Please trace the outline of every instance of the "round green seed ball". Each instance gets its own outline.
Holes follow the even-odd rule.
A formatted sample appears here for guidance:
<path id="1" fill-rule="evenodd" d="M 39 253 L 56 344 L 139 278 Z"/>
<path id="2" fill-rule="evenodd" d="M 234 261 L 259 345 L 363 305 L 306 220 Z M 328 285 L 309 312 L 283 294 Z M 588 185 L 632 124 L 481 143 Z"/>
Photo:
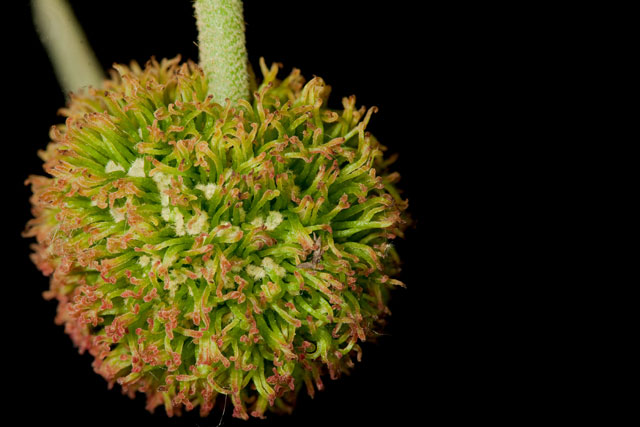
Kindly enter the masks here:
<path id="1" fill-rule="evenodd" d="M 59 300 L 57 320 L 81 350 L 93 354 L 95 371 L 133 397 L 136 391 L 146 393 L 148 410 L 163 404 L 169 415 L 198 406 L 203 416 L 210 412 L 219 394 L 230 395 L 236 417 L 262 416 L 267 408 L 290 410 L 298 391 L 305 386 L 310 394 L 322 387 L 321 375 L 327 371 L 333 379 L 353 365 L 352 357 L 360 358 L 360 342 L 369 338 L 385 313 L 389 288 L 402 283 L 390 277 L 397 272 L 398 259 L 389 241 L 402 233 L 405 204 L 393 185 L 398 174 L 384 175 L 383 147 L 364 130 L 374 110 L 355 109 L 355 97 L 343 98 L 343 111 L 325 108 L 328 89 L 318 77 L 305 84 L 297 69 L 282 81 L 276 79 L 277 66 L 268 69 L 261 60 L 264 77 L 251 102 L 217 105 L 207 95 L 207 82 L 199 66 L 176 59 L 115 67 L 117 72 L 102 88 L 73 96 L 64 112 L 66 124 L 52 127 L 50 145 L 41 154 L 48 177 L 31 175 L 33 215 L 24 235 L 36 238 L 32 260 L 52 283 L 44 296 Z"/>

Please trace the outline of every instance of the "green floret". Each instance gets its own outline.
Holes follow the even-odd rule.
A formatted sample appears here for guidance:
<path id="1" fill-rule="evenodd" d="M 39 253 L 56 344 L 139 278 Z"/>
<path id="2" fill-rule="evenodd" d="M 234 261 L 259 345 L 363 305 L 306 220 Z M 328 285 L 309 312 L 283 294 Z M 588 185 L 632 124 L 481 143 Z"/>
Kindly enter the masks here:
<path id="1" fill-rule="evenodd" d="M 31 176 L 33 218 L 24 235 L 37 237 L 32 258 L 45 275 L 51 275 L 51 287 L 45 296 L 59 300 L 57 319 L 80 349 L 95 356 L 94 369 L 111 384 L 119 383 L 125 393 L 146 392 L 150 411 L 162 404 L 170 415 L 199 405 L 202 416 L 210 412 L 219 394 L 230 395 L 236 417 L 262 416 L 267 408 L 290 410 L 298 391 L 305 386 L 310 394 L 322 388 L 321 375 L 327 370 L 333 379 L 353 365 L 351 356 L 361 356 L 360 342 L 369 338 L 385 313 L 389 288 L 402 283 L 390 277 L 397 272 L 397 258 L 389 241 L 402 233 L 405 204 L 394 187 L 398 174 L 384 175 L 381 145 L 365 129 L 374 109 L 355 109 L 355 97 L 344 98 L 342 111 L 325 108 L 328 87 L 317 77 L 306 83 L 296 69 L 283 81 L 276 80 L 277 66 L 268 69 L 261 60 L 264 77 L 252 100 L 218 106 L 207 95 L 207 83 L 200 67 L 177 59 L 115 67 L 118 73 L 101 88 L 73 96 L 65 113 L 66 123 L 52 128 L 52 143 L 41 154 L 48 177 Z"/>

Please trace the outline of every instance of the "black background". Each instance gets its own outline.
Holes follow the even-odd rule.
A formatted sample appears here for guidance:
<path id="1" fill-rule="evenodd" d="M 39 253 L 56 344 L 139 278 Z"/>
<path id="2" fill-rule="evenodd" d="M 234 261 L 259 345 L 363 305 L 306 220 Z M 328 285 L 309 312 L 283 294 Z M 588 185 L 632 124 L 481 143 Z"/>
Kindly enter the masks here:
<path id="1" fill-rule="evenodd" d="M 104 380 L 93 372 L 89 355 L 79 355 L 59 326 L 54 325 L 55 303 L 41 298 L 49 283 L 28 260 L 29 242 L 19 235 L 30 215 L 29 189 L 22 184 L 28 175 L 43 173 L 36 152 L 47 144 L 49 126 L 62 120 L 56 113 L 65 101 L 45 52 L 33 28 L 28 1 L 13 1 L 5 19 L 15 23 L 3 38 L 9 43 L 3 59 L 4 101 L 8 107 L 3 125 L 3 183 L 5 247 L 11 249 L 5 264 L 5 328 L 11 335 L 3 342 L 3 363 L 10 376 L 4 380 L 4 389 L 11 396 L 9 408 L 27 424 L 43 417 L 53 424 L 131 426 L 143 425 L 204 427 L 225 426 L 417 426 L 419 419 L 454 418 L 469 410 L 458 406 L 470 386 L 457 374 L 466 362 L 446 347 L 450 341 L 442 339 L 453 322 L 438 299 L 439 289 L 446 281 L 434 281 L 432 272 L 440 267 L 431 242 L 427 214 L 444 177 L 433 173 L 435 147 L 446 142 L 444 93 L 451 80 L 443 79 L 443 58 L 439 51 L 444 35 L 427 29 L 435 19 L 429 12 L 387 2 L 359 1 L 271 1 L 245 0 L 248 57 L 256 70 L 260 55 L 270 62 L 283 62 L 282 76 L 295 66 L 308 78 L 318 74 L 332 87 L 332 103 L 337 106 L 341 97 L 356 94 L 359 105 L 380 107 L 369 128 L 399 159 L 395 167 L 402 175 L 401 187 L 409 201 L 414 224 L 397 246 L 405 265 L 401 278 L 409 287 L 395 291 L 389 304 L 393 314 L 379 342 L 365 344 L 363 360 L 350 375 L 335 381 L 325 380 L 326 389 L 312 400 L 302 394 L 292 416 L 268 415 L 268 420 L 233 420 L 230 401 L 224 417 L 219 409 L 203 420 L 195 412 L 169 420 L 160 407 L 153 415 L 145 411 L 142 397 L 133 401 L 119 393 L 118 386 L 109 391 Z M 114 0 L 107 2 L 75 0 L 72 5 L 104 70 L 113 63 L 176 56 L 197 60 L 197 33 L 190 1 Z"/>

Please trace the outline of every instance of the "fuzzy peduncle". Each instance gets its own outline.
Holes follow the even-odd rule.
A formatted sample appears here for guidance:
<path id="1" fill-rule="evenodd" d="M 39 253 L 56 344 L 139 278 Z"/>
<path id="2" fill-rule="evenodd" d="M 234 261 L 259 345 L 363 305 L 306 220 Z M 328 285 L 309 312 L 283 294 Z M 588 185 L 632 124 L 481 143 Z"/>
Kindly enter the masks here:
<path id="1" fill-rule="evenodd" d="M 245 28 L 243 16 L 243 6 L 241 0 L 196 0 L 194 4 L 197 20 L 200 63 L 205 72 L 208 82 L 208 92 L 212 95 L 215 102 L 223 105 L 228 97 L 234 103 L 241 99 L 249 99 L 249 77 L 247 68 L 248 62 L 245 40 Z"/>

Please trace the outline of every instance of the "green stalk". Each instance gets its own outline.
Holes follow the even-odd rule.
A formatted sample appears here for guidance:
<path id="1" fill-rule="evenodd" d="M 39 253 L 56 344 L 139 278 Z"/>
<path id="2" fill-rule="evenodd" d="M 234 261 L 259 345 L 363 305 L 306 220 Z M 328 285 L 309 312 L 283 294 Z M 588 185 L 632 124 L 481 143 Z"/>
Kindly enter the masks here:
<path id="1" fill-rule="evenodd" d="M 65 0 L 32 0 L 33 17 L 36 28 L 51 60 L 58 80 L 65 93 L 73 92 L 83 87 L 88 86 L 100 87 L 104 78 L 102 69 L 87 41 L 85 36 L 70 7 Z"/>
<path id="2" fill-rule="evenodd" d="M 224 104 L 228 98 L 234 103 L 241 99 L 249 99 L 249 85 L 248 60 L 245 42 L 245 29 L 243 15 L 243 6 L 241 0 L 196 0 L 194 4 L 197 20 L 200 63 L 207 77 L 209 94 L 213 95 L 214 101 L 220 104 Z"/>

